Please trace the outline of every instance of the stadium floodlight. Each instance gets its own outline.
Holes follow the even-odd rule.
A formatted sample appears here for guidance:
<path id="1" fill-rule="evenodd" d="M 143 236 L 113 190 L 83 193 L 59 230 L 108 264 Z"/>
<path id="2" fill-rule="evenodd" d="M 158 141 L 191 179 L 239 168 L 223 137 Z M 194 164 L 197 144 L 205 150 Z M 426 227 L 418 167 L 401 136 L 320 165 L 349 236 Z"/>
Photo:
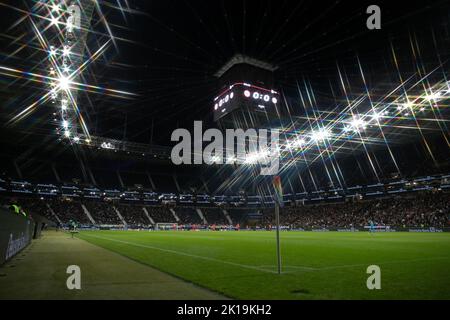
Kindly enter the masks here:
<path id="1" fill-rule="evenodd" d="M 288 140 L 284 146 L 286 150 L 290 150 L 289 151 L 294 149 L 294 143 L 289 141 Z"/>
<path id="2" fill-rule="evenodd" d="M 298 148 L 303 148 L 306 143 L 306 140 L 302 138 L 297 138 L 296 140 L 295 138 L 294 144 L 293 142 L 294 146 L 296 146 Z"/>
<path id="3" fill-rule="evenodd" d="M 371 116 L 373 120 L 378 121 L 381 119 L 383 114 L 381 113 L 379 113 L 375 111 Z"/>
<path id="4" fill-rule="evenodd" d="M 56 4 L 56 3 L 52 5 L 52 11 L 55 12 L 59 12 L 60 8 L 59 4 Z"/>
<path id="5" fill-rule="evenodd" d="M 62 90 L 66 90 L 70 89 L 71 79 L 70 81 L 69 77 L 61 75 L 58 79 L 58 87 Z"/>
<path id="6" fill-rule="evenodd" d="M 52 27 L 54 25 L 58 25 L 59 23 L 59 18 L 57 17 L 53 17 L 52 15 L 51 19 L 51 23 Z"/>
<path id="7" fill-rule="evenodd" d="M 328 138 L 330 137 L 331 133 L 329 129 L 325 128 L 321 128 L 321 129 L 314 131 L 311 132 L 311 138 L 312 140 L 317 142 L 324 141 Z"/>
<path id="8" fill-rule="evenodd" d="M 63 127 L 67 129 L 69 126 L 69 124 L 67 120 L 63 120 L 62 125 Z"/>
<path id="9" fill-rule="evenodd" d="M 63 53 L 64 56 L 69 56 L 71 54 L 71 50 L 69 46 L 64 46 Z"/>
<path id="10" fill-rule="evenodd" d="M 64 133 L 65 137 L 69 138 L 71 135 L 70 131 L 66 130 Z"/>
<path id="11" fill-rule="evenodd" d="M 357 116 L 356 116 L 351 120 L 350 124 L 353 130 L 357 132 L 358 132 L 361 130 L 365 130 L 367 126 L 367 124 L 364 120 Z"/>
<path id="12" fill-rule="evenodd" d="M 343 133 L 348 133 L 353 131 L 352 127 L 348 126 L 345 126 L 343 130 L 345 132 Z"/>
<path id="13" fill-rule="evenodd" d="M 440 97 L 441 99 L 441 93 L 439 92 L 435 92 L 437 93 L 432 93 L 428 95 L 425 96 L 425 99 L 428 101 L 437 101 Z"/>
<path id="14" fill-rule="evenodd" d="M 74 137 L 74 141 L 78 143 L 80 140 L 80 138 L 78 137 Z"/>
<path id="15" fill-rule="evenodd" d="M 50 50 L 49 53 L 51 56 L 55 56 L 57 52 L 55 47 L 54 46 L 50 46 Z"/>
<path id="16" fill-rule="evenodd" d="M 402 108 L 398 110 L 408 109 L 412 109 L 414 107 L 414 103 L 410 101 L 407 102 L 403 104 L 402 103 Z"/>

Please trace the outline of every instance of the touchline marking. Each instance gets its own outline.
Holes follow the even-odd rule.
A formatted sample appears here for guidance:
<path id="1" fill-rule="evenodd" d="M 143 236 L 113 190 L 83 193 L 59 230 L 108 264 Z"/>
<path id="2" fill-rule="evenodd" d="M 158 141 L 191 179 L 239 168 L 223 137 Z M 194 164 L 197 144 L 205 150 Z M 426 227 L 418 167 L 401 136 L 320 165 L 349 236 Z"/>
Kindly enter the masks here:
<path id="1" fill-rule="evenodd" d="M 295 269 L 305 271 L 317 271 L 321 270 L 319 268 L 303 266 L 297 266 L 287 265 L 283 265 L 282 268 L 284 269 L 282 273 L 294 273 L 299 271 L 286 271 L 286 269 Z M 274 268 L 276 271 L 277 266 L 275 265 L 262 265 L 257 267 L 262 268 L 268 269 L 269 268 Z"/>
<path id="2" fill-rule="evenodd" d="M 186 253 L 178 251 L 168 249 L 164 249 L 157 247 L 146 245 L 139 244 L 131 242 L 103 237 L 91 235 L 83 234 L 86 236 L 106 240 L 126 244 L 133 246 L 145 248 L 152 249 L 179 255 L 211 261 L 224 264 L 250 269 L 268 273 L 276 274 L 277 272 L 264 269 L 253 266 L 236 263 L 217 259 L 201 256 Z"/>
<path id="3" fill-rule="evenodd" d="M 300 269 L 303 271 L 309 271 L 316 272 L 333 270 L 338 269 L 344 269 L 351 268 L 362 267 L 366 268 L 370 263 L 366 263 L 364 264 L 355 264 L 341 265 L 324 267 L 316 268 L 312 267 L 292 266 L 287 265 L 286 268 Z M 450 259 L 450 257 L 433 257 L 429 258 L 418 259 L 402 260 L 396 260 L 374 263 L 381 266 L 388 264 L 401 264 L 419 262 L 425 262 L 437 260 L 445 260 Z M 301 271 L 283 271 L 283 273 L 298 273 Z M 276 267 L 275 265 L 271 267 Z"/>
<path id="4" fill-rule="evenodd" d="M 380 265 L 380 266 L 384 264 L 401 264 L 408 263 L 421 262 L 425 262 L 437 260 L 443 260 L 450 259 L 449 257 L 432 257 L 428 258 L 418 259 L 400 260 L 397 260 L 389 261 L 374 263 L 375 264 Z M 360 267 L 364 267 L 368 266 L 367 262 L 366 264 L 362 264 L 344 265 L 335 266 L 323 267 L 318 270 L 325 270 L 338 269 L 345 268 Z"/>

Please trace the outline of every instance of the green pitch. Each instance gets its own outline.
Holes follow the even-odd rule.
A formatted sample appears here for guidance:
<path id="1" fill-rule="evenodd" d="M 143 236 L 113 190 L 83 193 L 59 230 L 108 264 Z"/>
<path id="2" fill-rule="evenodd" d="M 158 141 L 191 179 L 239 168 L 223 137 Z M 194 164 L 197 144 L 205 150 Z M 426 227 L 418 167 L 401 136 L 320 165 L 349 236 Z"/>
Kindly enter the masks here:
<path id="1" fill-rule="evenodd" d="M 365 232 L 355 233 L 341 233 L 287 232 L 281 233 L 281 243 L 283 274 L 276 274 L 276 245 L 275 232 L 184 232 L 87 231 L 79 233 L 78 237 L 160 270 L 233 298 L 242 299 L 450 299 L 450 233 L 385 233 L 369 234 Z M 370 275 L 365 272 L 369 265 L 378 265 L 381 269 L 381 290 L 368 290 L 365 283 Z"/>

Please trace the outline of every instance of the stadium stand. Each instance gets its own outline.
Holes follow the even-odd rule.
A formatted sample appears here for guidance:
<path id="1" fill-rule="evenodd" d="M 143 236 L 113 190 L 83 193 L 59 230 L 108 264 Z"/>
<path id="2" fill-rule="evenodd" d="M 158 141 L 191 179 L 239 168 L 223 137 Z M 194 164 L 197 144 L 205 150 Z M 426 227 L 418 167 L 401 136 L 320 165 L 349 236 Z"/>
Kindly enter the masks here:
<path id="1" fill-rule="evenodd" d="M 395 198 L 391 198 L 368 201 L 355 202 L 351 202 L 340 204 L 293 207 L 287 207 L 282 210 L 280 219 L 282 224 L 292 226 L 292 228 L 340 228 L 363 227 L 368 225 L 370 220 L 380 225 L 404 227 L 437 227 L 441 228 L 449 226 L 450 200 L 450 195 L 445 193 L 440 193 L 436 194 L 428 194 L 415 197 Z M 273 213 L 269 210 L 265 210 L 264 219 L 265 224 L 274 224 Z"/>
<path id="2" fill-rule="evenodd" d="M 121 204 L 118 208 L 119 211 L 122 216 L 128 224 L 129 226 L 134 227 L 143 227 L 149 225 L 150 223 L 143 210 L 142 206 L 122 205 Z"/>
<path id="3" fill-rule="evenodd" d="M 293 229 L 302 228 L 309 229 L 332 228 L 364 228 L 371 220 L 378 225 L 406 228 L 443 228 L 450 227 L 450 194 L 442 192 L 434 193 L 428 193 L 400 196 L 379 199 L 315 205 L 289 205 L 282 208 L 280 218 L 282 225 Z M 123 225 L 123 221 L 119 217 L 115 209 L 117 209 L 129 227 L 143 227 L 152 225 L 143 210 L 144 205 L 136 204 L 118 204 L 107 201 L 99 200 L 80 201 L 63 199 L 44 199 L 18 198 L 20 203 L 27 212 L 36 212 L 53 221 L 55 217 L 49 208 L 50 207 L 62 223 L 66 224 L 72 220 L 83 225 L 88 225 L 92 224 L 86 213 L 82 210 L 82 204 L 85 205 L 97 225 Z M 178 224 L 187 224 L 204 225 L 194 206 L 177 206 L 155 205 L 145 207 L 151 218 L 156 223 L 169 223 L 176 222 L 171 209 L 172 208 L 180 220 Z M 209 225 L 230 225 L 221 208 L 211 206 L 200 208 Z M 225 208 L 234 224 L 244 224 L 247 214 L 255 212 L 254 208 L 231 208 Z M 256 224 L 261 227 L 267 227 L 274 224 L 273 208 L 264 208 L 262 212 L 262 220 Z M 9 198 L 1 198 L 2 206 L 7 206 Z"/>
<path id="4" fill-rule="evenodd" d="M 121 225 L 123 224 L 119 217 L 115 211 L 113 205 L 110 203 L 104 202 L 100 202 L 90 201 L 85 203 L 86 207 L 89 211 L 94 219 L 98 224 L 111 225 Z"/>
<path id="5" fill-rule="evenodd" d="M 72 220 L 82 224 L 89 224 L 90 222 L 86 215 L 83 211 L 80 203 L 76 201 L 60 200 L 56 199 L 50 203 L 50 206 L 63 223 L 67 223 Z"/>
<path id="6" fill-rule="evenodd" d="M 216 208 L 206 208 L 208 209 L 203 209 L 202 211 L 206 219 L 209 224 L 215 224 L 226 225 L 230 223 L 226 220 L 226 219 L 223 213 L 220 209 Z"/>
<path id="7" fill-rule="evenodd" d="M 174 217 L 172 213 L 166 206 L 148 206 L 150 207 L 146 207 L 148 212 L 149 212 L 150 218 L 151 216 L 155 223 L 165 223 L 176 222 Z"/>
<path id="8" fill-rule="evenodd" d="M 202 221 L 197 213 L 193 207 L 179 207 L 175 209 L 177 215 L 184 224 L 200 224 L 203 222 Z"/>

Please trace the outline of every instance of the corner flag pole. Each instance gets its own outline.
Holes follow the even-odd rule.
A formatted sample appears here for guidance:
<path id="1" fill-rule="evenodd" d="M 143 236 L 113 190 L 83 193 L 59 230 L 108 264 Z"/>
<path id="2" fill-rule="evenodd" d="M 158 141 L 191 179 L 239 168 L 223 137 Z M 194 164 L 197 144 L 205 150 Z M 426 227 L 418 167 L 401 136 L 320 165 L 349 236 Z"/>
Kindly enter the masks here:
<path id="1" fill-rule="evenodd" d="M 276 227 L 276 231 L 277 249 L 277 260 L 278 270 L 278 274 L 281 274 L 281 261 L 280 242 L 280 230 L 279 211 L 279 205 L 278 202 L 275 206 L 275 211 Z"/>
<path id="2" fill-rule="evenodd" d="M 280 240 L 280 219 L 279 214 L 280 208 L 283 204 L 283 195 L 281 183 L 281 179 L 279 176 L 275 176 L 273 180 L 273 184 L 275 192 L 275 211 L 276 231 L 277 253 L 277 260 L 278 274 L 281 274 L 281 261 Z"/>

